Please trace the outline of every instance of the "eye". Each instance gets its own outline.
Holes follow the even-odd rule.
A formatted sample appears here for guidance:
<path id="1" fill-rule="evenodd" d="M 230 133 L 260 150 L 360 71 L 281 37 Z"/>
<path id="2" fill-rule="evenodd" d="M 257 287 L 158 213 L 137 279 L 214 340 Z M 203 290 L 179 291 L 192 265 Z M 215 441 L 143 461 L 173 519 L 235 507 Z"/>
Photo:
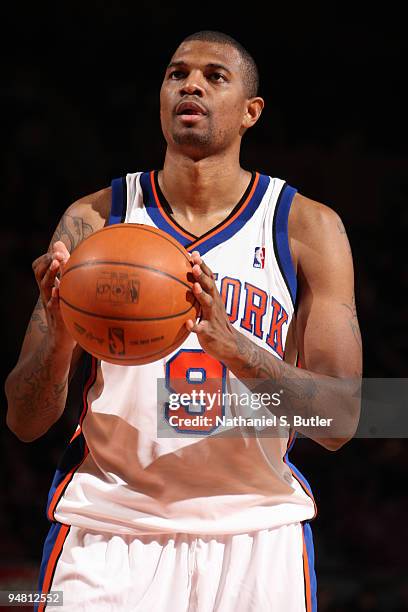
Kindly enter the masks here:
<path id="1" fill-rule="evenodd" d="M 180 70 L 174 70 L 169 73 L 169 78 L 174 80 L 178 80 L 184 78 L 185 74 L 186 73 Z"/>
<path id="2" fill-rule="evenodd" d="M 219 82 L 226 81 L 226 79 L 225 75 L 219 72 L 212 72 L 209 77 L 212 81 Z"/>

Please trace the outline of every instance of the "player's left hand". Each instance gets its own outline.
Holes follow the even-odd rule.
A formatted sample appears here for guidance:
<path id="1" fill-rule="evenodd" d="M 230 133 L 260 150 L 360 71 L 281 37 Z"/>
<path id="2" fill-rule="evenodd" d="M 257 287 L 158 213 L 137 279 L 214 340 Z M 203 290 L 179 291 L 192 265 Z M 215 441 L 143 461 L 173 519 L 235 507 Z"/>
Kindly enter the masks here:
<path id="1" fill-rule="evenodd" d="M 198 251 L 191 252 L 192 273 L 195 280 L 192 289 L 193 294 L 201 306 L 201 315 L 200 320 L 195 323 L 190 319 L 185 323 L 188 331 L 196 333 L 201 346 L 205 351 L 216 359 L 225 363 L 228 359 L 234 355 L 234 351 L 236 347 L 235 336 L 236 332 L 230 322 L 225 309 L 224 304 L 216 286 L 213 273 L 210 269 L 203 261 Z"/>

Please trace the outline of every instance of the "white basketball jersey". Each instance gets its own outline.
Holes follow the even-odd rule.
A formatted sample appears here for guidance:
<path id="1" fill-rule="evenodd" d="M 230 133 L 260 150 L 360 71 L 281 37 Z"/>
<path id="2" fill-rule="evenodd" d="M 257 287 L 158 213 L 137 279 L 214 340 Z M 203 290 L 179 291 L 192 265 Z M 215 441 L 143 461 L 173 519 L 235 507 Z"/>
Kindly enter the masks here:
<path id="1" fill-rule="evenodd" d="M 177 423 L 172 427 L 164 415 L 169 405 L 158 405 L 158 380 L 173 392 L 180 377 L 204 390 L 210 379 L 222 380 L 223 390 L 246 389 L 224 366 L 202 350 L 195 334 L 190 334 L 182 345 L 166 358 L 141 366 L 118 366 L 89 356 L 79 424 L 55 476 L 49 497 L 48 518 L 67 524 L 102 531 L 137 534 L 173 532 L 221 534 L 249 532 L 310 519 L 315 515 L 315 507 L 309 485 L 289 461 L 287 454 L 293 438 L 285 427 L 272 437 L 266 429 L 248 437 L 237 427 L 231 429 L 231 435 L 221 435 L 222 426 L 196 429 Z M 129 174 L 112 182 L 112 210 L 110 222 L 140 223 L 159 228 L 172 235 L 189 251 L 197 250 L 214 273 L 232 325 L 241 333 L 279 359 L 283 359 L 287 333 L 293 315 L 296 296 L 296 278 L 290 255 L 287 227 L 289 210 L 295 191 L 281 180 L 254 173 L 244 196 L 227 218 L 214 229 L 199 238 L 184 230 L 172 219 L 171 210 L 159 188 L 157 172 Z M 238 412 L 236 405 L 226 403 L 220 407 L 225 417 Z M 158 431 L 164 421 L 172 434 L 166 437 Z M 256 416 L 271 415 L 263 406 Z"/>

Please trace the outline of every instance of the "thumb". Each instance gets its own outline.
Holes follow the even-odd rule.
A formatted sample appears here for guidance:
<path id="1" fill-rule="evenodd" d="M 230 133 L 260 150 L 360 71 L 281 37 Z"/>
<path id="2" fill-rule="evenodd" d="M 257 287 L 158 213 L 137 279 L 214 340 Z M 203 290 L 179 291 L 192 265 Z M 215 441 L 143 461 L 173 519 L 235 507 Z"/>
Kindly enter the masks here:
<path id="1" fill-rule="evenodd" d="M 207 322 L 204 320 L 197 321 L 195 324 L 191 319 L 188 319 L 185 324 L 188 331 L 191 332 L 198 334 L 205 332 L 207 326 Z"/>

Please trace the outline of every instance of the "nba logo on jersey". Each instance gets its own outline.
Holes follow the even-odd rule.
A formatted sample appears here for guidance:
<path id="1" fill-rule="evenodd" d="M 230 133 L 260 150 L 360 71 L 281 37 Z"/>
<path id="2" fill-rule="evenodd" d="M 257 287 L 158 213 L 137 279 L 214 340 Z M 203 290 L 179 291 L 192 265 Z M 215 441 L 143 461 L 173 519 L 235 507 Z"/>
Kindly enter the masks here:
<path id="1" fill-rule="evenodd" d="M 254 256 L 253 267 L 262 269 L 264 268 L 265 254 L 265 247 L 256 247 L 255 249 Z"/>

